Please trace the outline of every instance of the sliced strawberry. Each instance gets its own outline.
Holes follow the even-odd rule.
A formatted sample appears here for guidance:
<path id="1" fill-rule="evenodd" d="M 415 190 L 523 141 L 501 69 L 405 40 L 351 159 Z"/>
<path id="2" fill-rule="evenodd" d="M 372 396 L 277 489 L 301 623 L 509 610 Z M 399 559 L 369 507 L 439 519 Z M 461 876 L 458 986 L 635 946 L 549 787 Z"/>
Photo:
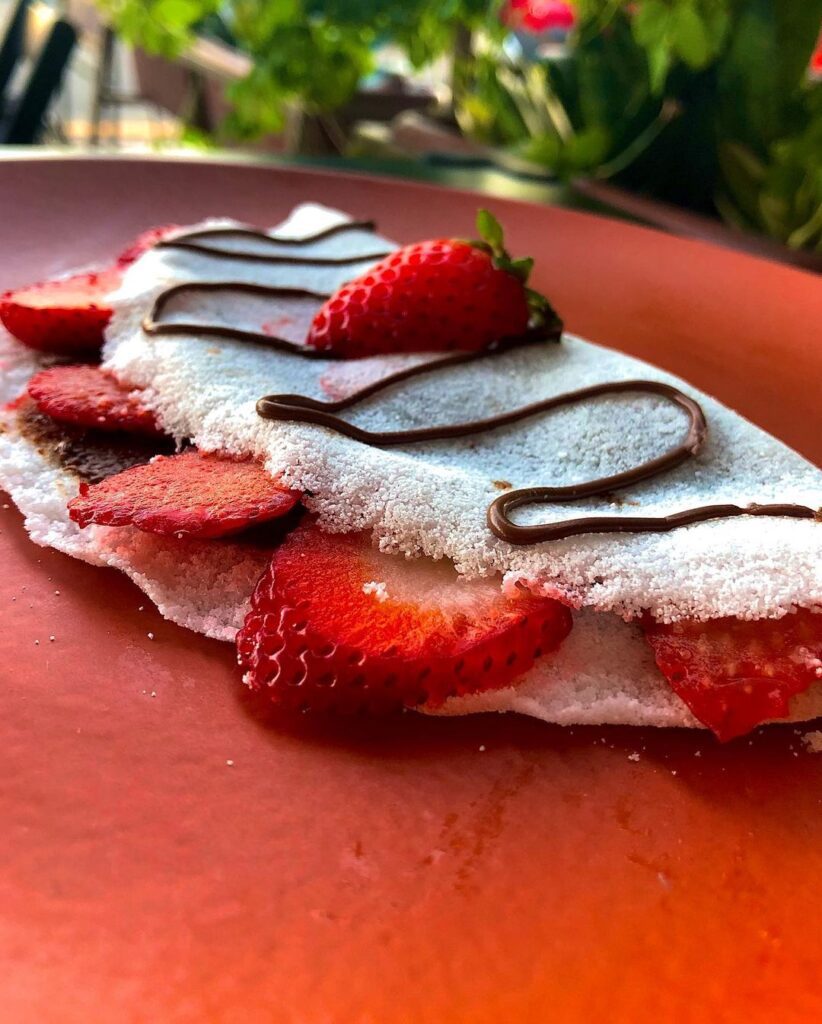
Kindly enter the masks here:
<path id="1" fill-rule="evenodd" d="M 153 413 L 141 403 L 138 393 L 121 385 L 114 377 L 97 367 L 85 365 L 55 366 L 42 371 L 32 377 L 28 385 L 28 392 L 41 411 L 59 422 L 109 431 L 122 431 L 152 436 L 162 434 Z"/>
<path id="2" fill-rule="evenodd" d="M 180 225 L 172 224 L 167 224 L 148 229 L 142 233 L 125 249 L 121 252 L 117 259 L 117 266 L 126 267 L 134 262 L 147 251 L 152 248 L 172 231 L 179 229 Z"/>
<path id="3" fill-rule="evenodd" d="M 7 292 L 0 297 L 0 320 L 13 336 L 30 347 L 40 350 L 64 354 L 86 353 L 99 349 L 103 341 L 103 331 L 113 312 L 106 298 L 119 287 L 121 277 L 119 269 L 111 268 L 103 271 L 83 273 Z"/>
<path id="4" fill-rule="evenodd" d="M 508 686 L 533 665 L 535 659 L 557 648 L 571 629 L 571 613 L 559 602 L 522 592 L 513 597 L 503 596 L 498 580 L 462 580 L 447 561 L 409 560 L 375 551 L 367 535 L 329 535 L 309 521 L 291 533 L 273 555 L 271 564 L 259 583 L 249 613 L 237 639 L 239 661 L 245 671 L 245 680 L 252 689 L 268 691 L 274 702 L 287 708 L 384 711 L 427 703 L 436 707 L 448 697 Z"/>
<path id="5" fill-rule="evenodd" d="M 257 462 L 230 458 L 192 450 L 166 457 L 161 456 L 147 464 L 129 469 L 92 486 L 81 483 L 79 496 L 68 503 L 70 518 L 83 527 L 91 525 L 123 526 L 131 525 L 148 532 L 166 535 L 184 535 L 203 539 L 221 537 L 285 515 L 299 501 L 300 493 L 278 485 Z"/>
<path id="6" fill-rule="evenodd" d="M 674 690 L 698 719 L 724 741 L 743 734 L 765 721 L 787 717 L 791 698 L 822 678 L 822 615 L 800 610 L 777 620 L 745 621 L 731 617 L 706 621 L 684 620 L 671 624 L 659 624 L 648 618 L 643 624 L 646 637 L 654 651 L 657 664 Z"/>

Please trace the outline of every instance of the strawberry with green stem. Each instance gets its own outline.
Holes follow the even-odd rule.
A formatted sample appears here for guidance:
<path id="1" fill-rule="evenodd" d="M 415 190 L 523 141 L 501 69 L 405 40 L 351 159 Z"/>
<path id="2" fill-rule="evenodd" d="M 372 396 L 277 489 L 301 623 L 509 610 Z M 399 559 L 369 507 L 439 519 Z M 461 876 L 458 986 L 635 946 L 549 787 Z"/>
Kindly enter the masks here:
<path id="1" fill-rule="evenodd" d="M 342 287 L 326 301 L 313 320 L 307 340 L 309 345 L 346 358 L 403 352 L 481 350 L 507 339 L 528 334 L 558 341 L 563 324 L 546 298 L 526 285 L 534 262 L 529 258 L 513 259 L 505 249 L 502 227 L 487 210 L 480 210 L 477 219 L 480 240 L 439 239 L 409 245 L 388 256 L 365 274 Z"/>

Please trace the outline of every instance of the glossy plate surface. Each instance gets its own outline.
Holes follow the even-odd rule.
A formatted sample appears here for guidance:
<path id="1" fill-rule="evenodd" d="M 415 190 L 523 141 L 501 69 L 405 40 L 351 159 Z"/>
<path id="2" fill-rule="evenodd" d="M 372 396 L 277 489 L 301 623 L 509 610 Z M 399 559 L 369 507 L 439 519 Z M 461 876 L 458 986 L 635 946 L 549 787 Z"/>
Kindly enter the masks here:
<path id="1" fill-rule="evenodd" d="M 802 1021 L 822 1019 L 822 937 L 816 908 L 822 868 L 822 756 L 807 754 L 794 727 L 778 727 L 722 748 L 704 734 L 625 729 L 561 729 L 510 716 L 431 721 L 412 714 L 392 723 L 279 723 L 243 694 L 229 648 L 165 623 L 126 578 L 35 547 L 27 539 L 14 508 L 0 509 L 0 824 L 0 1002 L 9 1021 L 71 1024 L 122 1021 L 364 1024 L 533 1022 Z M 106 256 L 146 226 L 222 214 L 268 225 L 302 200 L 317 200 L 378 219 L 382 231 L 401 240 L 470 232 L 477 203 L 489 204 L 505 224 L 512 251 L 537 257 L 536 281 L 564 314 L 570 329 L 679 372 L 821 464 L 822 290 L 819 278 L 740 255 L 592 216 L 384 180 L 257 167 L 165 161 L 0 161 L 0 282 L 4 288 Z"/>

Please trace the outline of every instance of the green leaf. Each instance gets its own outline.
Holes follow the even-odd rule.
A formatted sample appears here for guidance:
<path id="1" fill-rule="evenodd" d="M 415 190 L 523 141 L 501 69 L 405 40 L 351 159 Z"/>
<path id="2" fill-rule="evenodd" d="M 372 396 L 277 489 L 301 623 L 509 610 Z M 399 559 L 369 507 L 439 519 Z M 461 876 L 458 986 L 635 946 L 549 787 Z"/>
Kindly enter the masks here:
<path id="1" fill-rule="evenodd" d="M 514 148 L 514 152 L 522 158 L 553 170 L 558 169 L 562 147 L 561 141 L 555 134 L 546 134 L 530 139 L 521 145 Z"/>
<path id="2" fill-rule="evenodd" d="M 610 132 L 603 126 L 595 125 L 571 137 L 566 147 L 564 157 L 565 171 L 570 173 L 586 171 L 591 171 L 600 165 L 607 156 L 612 137 Z"/>
<path id="3" fill-rule="evenodd" d="M 802 112 L 802 96 L 806 87 L 807 69 L 822 17 L 822 0 L 747 0 L 734 20 L 727 51 L 718 67 L 718 97 L 717 110 L 721 134 L 746 143 L 764 156 L 770 144 L 789 133 L 802 130 L 805 118 Z"/>
<path id="4" fill-rule="evenodd" d="M 490 245 L 491 249 L 495 252 L 502 251 L 504 247 L 504 235 L 503 230 L 500 224 L 497 220 L 487 209 L 482 208 L 477 211 L 476 224 L 477 230 L 481 238 Z"/>
<path id="5" fill-rule="evenodd" d="M 649 72 L 651 89 L 654 94 L 660 95 L 663 91 L 671 64 L 671 54 L 667 46 L 659 45 L 648 51 Z"/>
<path id="6" fill-rule="evenodd" d="M 632 30 L 637 43 L 646 48 L 656 48 L 659 44 L 664 43 L 669 33 L 672 11 L 670 7 L 660 0 L 643 0 L 635 14 L 632 23 Z"/>
<path id="7" fill-rule="evenodd" d="M 731 22 L 731 16 L 729 8 L 722 1 L 718 3 L 712 3 L 701 9 L 700 13 L 711 43 L 714 54 L 718 54 L 724 45 Z"/>
<path id="8" fill-rule="evenodd" d="M 197 0 L 157 0 L 153 10 L 153 19 L 171 29 L 186 29 L 202 16 L 202 4 Z"/>
<path id="9" fill-rule="evenodd" d="M 534 263 L 534 259 L 529 257 L 511 260 L 508 270 L 520 279 L 523 283 L 527 281 L 533 268 Z"/>
<path id="10" fill-rule="evenodd" d="M 672 42 L 675 50 L 685 63 L 695 69 L 705 67 L 711 56 L 711 45 L 706 26 L 695 7 L 688 3 L 681 3 L 672 11 L 671 26 Z"/>

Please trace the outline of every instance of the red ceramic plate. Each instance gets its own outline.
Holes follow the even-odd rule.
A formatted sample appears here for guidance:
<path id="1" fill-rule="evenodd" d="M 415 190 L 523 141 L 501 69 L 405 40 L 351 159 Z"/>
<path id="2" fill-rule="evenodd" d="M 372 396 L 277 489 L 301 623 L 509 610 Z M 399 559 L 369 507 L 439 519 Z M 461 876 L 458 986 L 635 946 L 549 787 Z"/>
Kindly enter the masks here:
<path id="1" fill-rule="evenodd" d="M 703 733 L 627 729 L 561 729 L 509 716 L 430 721 L 412 714 L 392 723 L 277 723 L 243 694 L 229 648 L 166 624 L 127 580 L 30 545 L 13 508 L 0 510 L 0 671 L 3 680 L 1 726 L 0 1005 L 14 1022 L 277 1022 L 345 1024 L 611 1022 L 820 1020 L 822 941 L 816 910 L 822 866 L 822 757 L 806 754 L 794 727 L 777 727 L 722 748 Z M 547 290 L 574 331 L 658 363 L 713 393 L 818 462 L 822 460 L 820 413 L 822 286 L 811 275 L 634 226 L 502 200 L 491 205 L 505 224 L 513 250 L 537 256 L 536 284 Z M 384 232 L 401 240 L 469 231 L 478 199 L 470 194 L 362 177 L 190 162 L 76 160 L 0 162 L 2 284 L 10 286 L 107 255 L 148 225 L 220 213 L 267 225 L 310 198 L 378 219 Z"/>

